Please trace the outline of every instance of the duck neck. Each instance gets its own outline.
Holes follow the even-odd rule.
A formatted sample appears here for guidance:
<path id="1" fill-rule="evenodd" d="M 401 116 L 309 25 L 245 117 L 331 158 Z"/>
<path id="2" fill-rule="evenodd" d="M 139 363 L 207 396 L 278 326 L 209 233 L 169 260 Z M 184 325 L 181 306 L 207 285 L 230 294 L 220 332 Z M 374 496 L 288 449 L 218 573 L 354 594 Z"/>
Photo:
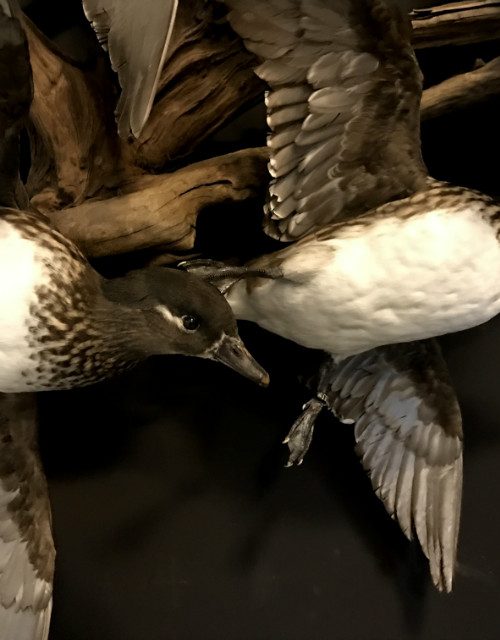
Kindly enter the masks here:
<path id="1" fill-rule="evenodd" d="M 96 305 L 93 315 L 94 325 L 99 334 L 99 340 L 104 351 L 117 360 L 132 363 L 141 361 L 152 355 L 145 338 L 149 333 L 144 315 L 137 310 L 104 299 Z"/>

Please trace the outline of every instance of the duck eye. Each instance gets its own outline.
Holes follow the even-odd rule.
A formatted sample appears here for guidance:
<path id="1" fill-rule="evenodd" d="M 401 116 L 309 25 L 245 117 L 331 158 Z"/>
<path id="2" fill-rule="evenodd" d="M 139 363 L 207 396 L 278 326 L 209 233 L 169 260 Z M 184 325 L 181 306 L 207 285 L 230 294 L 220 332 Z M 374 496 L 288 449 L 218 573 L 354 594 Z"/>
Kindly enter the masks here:
<path id="1" fill-rule="evenodd" d="M 184 328 L 188 331 L 195 331 L 199 328 L 200 324 L 200 319 L 196 316 L 187 314 L 189 315 L 183 315 L 182 320 Z"/>

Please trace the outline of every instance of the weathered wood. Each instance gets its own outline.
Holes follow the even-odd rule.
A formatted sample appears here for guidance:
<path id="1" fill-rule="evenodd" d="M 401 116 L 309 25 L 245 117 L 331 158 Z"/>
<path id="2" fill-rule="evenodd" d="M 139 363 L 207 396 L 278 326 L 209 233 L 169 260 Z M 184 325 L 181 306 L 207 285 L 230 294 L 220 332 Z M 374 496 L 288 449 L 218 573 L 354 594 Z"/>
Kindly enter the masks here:
<path id="1" fill-rule="evenodd" d="M 168 254 L 193 250 L 196 217 L 204 205 L 228 199 L 237 201 L 254 193 L 258 185 L 267 181 L 263 151 L 247 151 L 198 164 L 168 175 L 145 176 L 138 163 L 146 169 L 166 165 L 169 160 L 189 152 L 233 114 L 261 92 L 263 86 L 253 73 L 255 60 L 228 26 L 217 20 L 212 0 L 186 0 L 182 3 L 152 116 L 140 139 L 124 143 L 118 139 L 112 111 L 116 96 L 113 92 L 113 76 L 100 70 L 82 69 L 66 58 L 26 19 L 35 87 L 35 97 L 32 109 L 32 166 L 28 182 L 28 190 L 33 203 L 44 212 L 49 212 L 60 229 L 79 244 L 90 257 L 112 255 L 153 247 L 165 247 Z M 415 17 L 416 45 L 427 46 L 451 39 L 460 42 L 473 31 L 475 38 L 491 33 L 492 24 L 500 23 L 500 1 L 463 2 L 432 9 Z M 481 69 L 449 80 L 424 92 L 421 117 L 431 118 L 449 109 L 480 100 L 499 91 L 500 62 L 494 61 Z M 108 67 L 104 56 L 101 62 Z"/>
<path id="2" fill-rule="evenodd" d="M 187 155 L 202 141 L 223 125 L 229 118 L 263 92 L 264 86 L 252 71 L 257 62 L 253 55 L 246 51 L 241 40 L 227 24 L 216 20 L 217 3 L 212 0 L 183 0 L 180 5 L 168 55 L 158 90 L 157 99 L 148 122 L 139 140 L 133 143 L 136 160 L 142 167 L 155 168 L 164 166 L 170 159 Z"/>
<path id="3" fill-rule="evenodd" d="M 163 167 L 171 160 L 188 153 L 263 90 L 263 86 L 253 72 L 254 59 L 227 24 L 220 24 L 216 19 L 212 0 L 185 0 L 181 6 L 169 56 L 166 61 L 156 102 L 147 126 L 139 140 L 124 142 L 118 139 L 113 113 L 117 97 L 115 80 L 104 52 L 97 69 L 83 69 L 63 55 L 27 18 L 23 19 L 29 42 L 35 89 L 35 95 L 31 112 L 31 129 L 32 165 L 28 182 L 28 191 L 36 207 L 45 212 L 79 204 L 89 197 L 104 195 L 132 175 L 143 173 L 138 164 L 147 169 Z"/>
<path id="4" fill-rule="evenodd" d="M 170 254 L 180 254 L 192 250 L 196 237 L 196 218 L 204 207 L 228 201 L 238 202 L 266 189 L 268 179 L 266 165 L 268 155 L 266 149 L 256 148 L 237 152 L 190 165 L 171 174 L 140 176 L 132 180 L 124 187 L 121 195 L 104 200 L 90 200 L 75 207 L 50 213 L 51 220 L 62 233 L 73 240 L 89 257 L 101 257 L 148 249 L 153 247 L 164 250 Z"/>
<path id="5" fill-rule="evenodd" d="M 423 93 L 421 107 L 421 116 L 423 120 L 437 117 L 452 110 L 465 107 L 482 101 L 494 95 L 500 95 L 500 56 L 474 71 L 458 75 L 428 89 Z"/>
<path id="6" fill-rule="evenodd" d="M 455 45 L 472 43 L 496 39 L 500 38 L 500 0 L 485 0 L 475 1 L 465 0 L 461 2 L 450 3 L 424 9 L 415 10 L 412 15 L 413 29 L 413 43 L 416 48 L 426 48 L 452 44 Z"/>
<path id="7" fill-rule="evenodd" d="M 121 168 L 121 153 L 110 105 L 114 99 L 97 82 L 93 74 L 85 72 L 63 57 L 28 19 L 24 17 L 23 22 L 28 38 L 34 85 L 34 97 L 30 113 L 31 121 L 30 134 L 32 161 L 27 189 L 34 205 L 44 211 L 48 211 L 81 202 L 105 188 L 116 184 Z"/>

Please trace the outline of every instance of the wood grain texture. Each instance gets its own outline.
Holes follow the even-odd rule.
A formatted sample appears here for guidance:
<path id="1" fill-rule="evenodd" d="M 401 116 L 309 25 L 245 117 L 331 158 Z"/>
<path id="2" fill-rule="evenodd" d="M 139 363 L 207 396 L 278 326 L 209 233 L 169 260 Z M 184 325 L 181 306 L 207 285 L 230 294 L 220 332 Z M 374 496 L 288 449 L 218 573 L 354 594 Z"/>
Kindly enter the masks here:
<path id="1" fill-rule="evenodd" d="M 421 106 L 421 119 L 425 120 L 441 116 L 453 110 L 466 107 L 500 94 L 500 56 L 481 67 L 472 71 L 452 77 L 426 90 L 423 95 Z"/>
<path id="2" fill-rule="evenodd" d="M 156 103 L 145 131 L 139 140 L 122 141 L 118 138 L 113 113 L 118 94 L 115 80 L 104 52 L 96 68 L 84 69 L 66 57 L 24 16 L 23 22 L 28 36 L 35 91 L 31 114 L 30 138 L 32 151 L 32 164 L 27 187 L 34 206 L 45 212 L 81 204 L 88 197 L 104 197 L 119 184 L 152 169 L 164 168 L 172 160 L 190 153 L 203 140 L 224 124 L 231 116 L 257 97 L 263 87 L 253 73 L 253 59 L 227 24 L 219 24 L 214 15 L 213 3 L 203 0 L 187 0 L 182 6 L 160 83 Z"/>
<path id="3" fill-rule="evenodd" d="M 67 58 L 25 18 L 24 22 L 29 42 L 35 89 L 30 128 L 32 164 L 27 186 L 32 205 L 44 212 L 50 212 L 61 229 L 80 244 L 91 256 L 114 255 L 152 246 L 165 246 L 168 256 L 192 249 L 195 233 L 191 226 L 203 205 L 227 199 L 236 201 L 256 192 L 257 183 L 268 184 L 263 151 L 246 151 L 198 165 L 164 176 L 151 176 L 148 172 L 190 152 L 235 113 L 253 101 L 263 90 L 263 85 L 253 72 L 256 59 L 244 47 L 211 0 L 185 0 L 181 7 L 150 120 L 139 140 L 123 142 L 117 136 L 113 110 L 118 93 L 104 53 L 96 68 L 83 69 Z M 454 38 L 460 43 L 474 25 L 475 37 L 486 40 L 500 16 L 500 2 L 463 2 L 432 9 L 414 19 L 416 46 L 429 46 Z M 481 100 L 499 91 L 500 63 L 493 61 L 480 69 L 446 81 L 423 92 L 422 119 L 428 119 L 452 109 Z"/>
<path id="4" fill-rule="evenodd" d="M 133 179 L 123 187 L 120 195 L 104 200 L 90 200 L 78 206 L 61 211 L 53 211 L 50 216 L 57 229 L 71 239 L 90 257 L 102 257 L 147 249 L 154 247 L 163 249 L 170 254 L 182 254 L 193 249 L 196 236 L 196 220 L 200 212 L 207 206 L 229 201 L 237 202 L 255 195 L 267 187 L 267 175 L 266 164 L 268 156 L 265 149 L 258 148 L 245 150 L 190 165 L 171 174 L 141 176 Z"/>
<path id="5" fill-rule="evenodd" d="M 206 0 L 184 0 L 180 5 L 168 55 L 159 85 L 157 97 L 151 116 L 139 140 L 132 142 L 137 164 L 147 168 L 163 167 L 170 159 L 187 155 L 201 142 L 223 125 L 229 118 L 263 92 L 264 86 L 253 72 L 255 58 L 245 50 L 240 39 L 225 22 L 216 21 L 214 3 Z"/>
<path id="6" fill-rule="evenodd" d="M 99 84 L 93 73 L 87 73 L 64 58 L 28 19 L 24 17 L 23 22 L 28 39 L 34 85 L 34 97 L 30 113 L 31 119 L 30 136 L 32 155 L 32 163 L 27 185 L 28 192 L 34 205 L 44 211 L 56 209 L 82 202 L 88 197 L 96 194 L 105 187 L 115 184 L 121 167 L 121 155 L 112 115 L 112 108 L 108 105 L 106 93 Z"/>
<path id="7" fill-rule="evenodd" d="M 412 15 L 413 31 L 413 44 L 415 48 L 424 48 L 435 47 L 452 44 L 456 45 L 467 44 L 490 40 L 498 39 L 500 32 L 500 2 L 496 0 L 487 0 L 473 1 L 465 0 L 461 2 L 451 3 L 414 11 Z"/>

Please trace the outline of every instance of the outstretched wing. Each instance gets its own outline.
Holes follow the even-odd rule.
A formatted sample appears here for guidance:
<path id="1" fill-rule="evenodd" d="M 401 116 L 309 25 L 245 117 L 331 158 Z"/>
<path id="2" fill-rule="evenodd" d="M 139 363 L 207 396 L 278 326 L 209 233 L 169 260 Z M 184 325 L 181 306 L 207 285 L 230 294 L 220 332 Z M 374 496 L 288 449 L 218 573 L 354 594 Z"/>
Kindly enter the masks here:
<path id="1" fill-rule="evenodd" d="M 460 514 L 462 478 L 462 428 L 460 410 L 439 348 L 435 340 L 382 347 L 349 358 L 336 365 L 331 359 L 321 370 L 319 389 L 331 409 L 342 421 L 355 422 L 355 435 L 357 450 L 370 477 L 374 489 L 391 516 L 396 518 L 408 539 L 415 532 L 425 554 L 429 560 L 433 581 L 440 590 L 451 591 L 455 564 Z"/>
<path id="2" fill-rule="evenodd" d="M 425 185 L 427 175 L 420 153 L 419 107 L 422 87 L 421 74 L 410 43 L 410 22 L 394 1 L 385 0 L 225 0 L 230 7 L 229 20 L 236 32 L 242 36 L 247 47 L 263 61 L 255 73 L 270 85 L 266 100 L 268 115 L 271 183 L 266 213 L 266 231 L 272 236 L 285 241 L 295 240 L 332 221 L 362 213 L 392 199 L 409 195 Z"/>
<path id="3" fill-rule="evenodd" d="M 52 606 L 52 589 L 55 553 L 52 538 L 50 508 L 46 482 L 36 448 L 36 433 L 35 396 L 31 394 L 0 394 L 0 634 L 2 638 L 20 640 L 47 640 Z"/>
<path id="4" fill-rule="evenodd" d="M 84 11 L 92 25 L 102 46 L 108 50 L 113 69 L 117 72 L 122 92 L 116 111 L 120 137 L 127 137 L 131 132 L 135 137 L 139 136 L 150 114 L 162 68 L 168 47 L 177 12 L 178 0 L 96 0 L 83 0 Z"/>

